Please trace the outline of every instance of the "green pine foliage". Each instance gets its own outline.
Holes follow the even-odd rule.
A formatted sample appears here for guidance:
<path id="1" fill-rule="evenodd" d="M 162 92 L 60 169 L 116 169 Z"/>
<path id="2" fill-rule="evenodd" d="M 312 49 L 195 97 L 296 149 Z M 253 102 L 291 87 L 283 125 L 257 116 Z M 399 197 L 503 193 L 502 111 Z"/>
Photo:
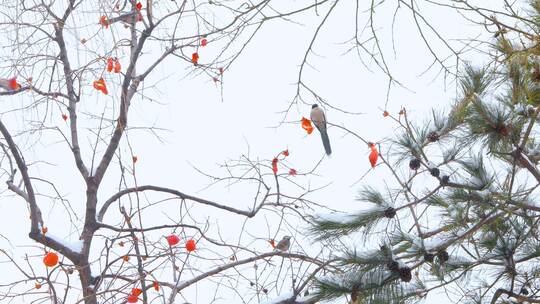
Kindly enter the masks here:
<path id="1" fill-rule="evenodd" d="M 372 207 L 358 212 L 354 214 L 338 215 L 333 215 L 329 217 L 314 216 L 312 220 L 314 224 L 310 230 L 319 240 L 328 239 L 333 239 L 341 237 L 362 229 L 364 234 L 368 234 L 371 232 L 370 228 L 375 227 L 377 223 L 381 222 L 386 218 L 392 218 L 394 213 L 391 205 L 383 196 L 380 192 L 371 187 L 367 187 L 361 190 L 357 199 L 362 202 L 370 203 Z"/>
<path id="2" fill-rule="evenodd" d="M 473 64 L 463 66 L 458 81 L 459 92 L 456 100 L 446 112 L 433 111 L 426 123 L 415 123 L 406 111 L 397 123 L 398 137 L 388 140 L 381 150 L 389 152 L 384 164 L 395 179 L 393 184 L 386 180 L 387 188 L 380 191 L 366 185 L 360 192 L 359 200 L 371 206 L 343 216 L 315 216 L 310 232 L 315 239 L 332 243 L 335 249 L 329 260 L 334 270 L 318 276 L 314 282 L 315 297 L 321 300 L 344 298 L 351 303 L 418 303 L 428 294 L 448 292 L 450 300 L 461 303 L 540 303 L 540 199 L 539 195 L 540 171 L 536 166 L 540 158 L 539 130 L 540 111 L 540 1 L 531 1 L 529 9 L 520 16 L 522 22 L 517 24 L 499 23 L 492 42 L 493 64 L 479 67 Z"/>

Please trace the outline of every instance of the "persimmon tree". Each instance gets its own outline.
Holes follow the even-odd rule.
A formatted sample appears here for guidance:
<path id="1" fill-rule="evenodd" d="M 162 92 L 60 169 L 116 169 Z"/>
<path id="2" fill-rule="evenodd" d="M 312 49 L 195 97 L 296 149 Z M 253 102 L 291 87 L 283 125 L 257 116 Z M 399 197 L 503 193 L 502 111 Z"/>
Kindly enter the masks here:
<path id="1" fill-rule="evenodd" d="M 309 254 L 299 247 L 293 251 L 273 250 L 274 238 L 282 238 L 283 231 L 270 231 L 265 235 L 222 237 L 220 228 L 212 225 L 210 219 L 198 218 L 190 208 L 194 206 L 218 217 L 232 216 L 247 221 L 264 213 L 276 216 L 283 221 L 301 220 L 303 212 L 317 205 L 301 196 L 313 190 L 301 187 L 285 189 L 281 182 L 294 186 L 289 180 L 294 175 L 310 175 L 287 167 L 285 160 L 289 152 L 274 151 L 276 161 L 244 158 L 229 163 L 226 175 L 211 178 L 217 183 L 245 183 L 252 202 L 252 208 L 240 209 L 229 204 L 184 193 L 179 189 L 150 184 L 138 185 L 136 169 L 141 160 L 130 147 L 130 107 L 136 101 L 154 99 L 143 90 L 157 83 L 156 67 L 165 64 L 174 64 L 220 85 L 227 70 L 261 26 L 268 21 L 314 9 L 317 3 L 280 13 L 272 9 L 269 1 L 234 5 L 218 2 L 199 3 L 184 1 L 74 1 L 18 1 L 2 3 L 2 62 L 0 71 L 6 78 L 0 83 L 3 112 L 0 122 L 3 179 L 10 191 L 28 206 L 29 226 L 20 218 L 20 228 L 29 227 L 29 238 L 41 246 L 28 249 L 24 258 L 5 249 L 1 250 L 2 258 L 11 264 L 8 282 L 2 282 L 0 299 L 12 301 L 44 301 L 52 303 L 176 303 L 185 292 L 202 281 L 210 283 L 205 288 L 216 292 L 205 294 L 209 300 L 221 297 L 219 289 L 229 289 L 245 302 L 252 302 L 283 286 L 284 275 L 293 278 L 293 297 L 304 290 L 312 274 L 325 269 L 325 264 L 312 250 Z M 76 201 L 64 197 L 66 190 L 61 178 L 41 179 L 36 172 L 45 169 L 53 153 L 32 154 L 38 145 L 50 145 L 45 138 L 60 140 L 71 156 L 63 160 L 77 171 L 65 171 L 71 182 L 82 183 L 83 192 Z M 69 242 L 56 236 L 44 219 L 45 211 L 51 221 L 62 222 L 66 230 L 75 231 L 78 241 Z M 151 211 L 175 204 L 174 211 L 156 222 Z M 262 240 L 264 246 L 253 250 L 252 240 Z M 199 51 L 211 48 L 204 58 Z"/>

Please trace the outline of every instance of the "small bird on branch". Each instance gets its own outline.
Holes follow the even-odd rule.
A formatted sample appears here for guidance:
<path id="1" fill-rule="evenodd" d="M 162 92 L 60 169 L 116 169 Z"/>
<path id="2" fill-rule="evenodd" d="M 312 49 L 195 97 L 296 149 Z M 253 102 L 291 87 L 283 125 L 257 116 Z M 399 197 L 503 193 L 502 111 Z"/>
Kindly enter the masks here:
<path id="1" fill-rule="evenodd" d="M 290 236 L 284 236 L 282 240 L 279 241 L 275 247 L 276 250 L 282 251 L 284 252 L 289 250 L 290 244 Z"/>
<path id="2" fill-rule="evenodd" d="M 313 104 L 312 109 L 310 114 L 310 118 L 319 131 L 320 132 L 324 148 L 327 155 L 330 155 L 332 152 L 329 139 L 327 132 L 327 123 L 326 118 L 324 112 L 317 104 Z"/>
<path id="3" fill-rule="evenodd" d="M 120 15 L 120 16 L 109 19 L 107 21 L 109 25 L 118 22 L 122 22 L 130 24 L 135 23 L 139 17 L 140 12 L 129 12 L 131 13 L 127 13 Z"/>

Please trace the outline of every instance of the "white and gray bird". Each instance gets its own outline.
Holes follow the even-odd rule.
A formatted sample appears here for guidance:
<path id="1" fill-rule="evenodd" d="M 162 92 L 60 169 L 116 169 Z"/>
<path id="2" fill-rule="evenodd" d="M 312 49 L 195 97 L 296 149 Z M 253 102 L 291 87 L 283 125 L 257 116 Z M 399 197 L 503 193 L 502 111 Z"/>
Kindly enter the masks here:
<path id="1" fill-rule="evenodd" d="M 130 13 L 125 13 L 121 15 L 107 20 L 108 25 L 115 24 L 113 23 L 119 22 L 123 22 L 129 24 L 135 23 L 137 21 L 138 15 L 141 13 L 139 12 L 128 12 Z"/>
<path id="2" fill-rule="evenodd" d="M 275 247 L 276 250 L 283 251 L 288 251 L 290 246 L 290 236 L 284 236 L 282 240 L 279 241 Z"/>
<path id="3" fill-rule="evenodd" d="M 332 151 L 331 148 L 329 139 L 327 131 L 327 123 L 326 118 L 324 112 L 317 104 L 313 104 L 310 115 L 311 120 L 320 132 L 324 148 L 327 155 L 330 155 Z"/>

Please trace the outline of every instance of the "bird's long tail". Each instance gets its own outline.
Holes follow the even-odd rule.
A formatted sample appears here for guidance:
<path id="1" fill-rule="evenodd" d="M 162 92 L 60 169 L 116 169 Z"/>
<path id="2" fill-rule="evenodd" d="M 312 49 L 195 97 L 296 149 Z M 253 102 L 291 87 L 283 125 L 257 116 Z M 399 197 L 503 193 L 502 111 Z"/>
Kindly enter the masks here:
<path id="1" fill-rule="evenodd" d="M 320 130 L 320 131 L 323 144 L 325 150 L 327 155 L 330 155 L 332 152 L 330 143 L 328 135 L 326 129 L 324 129 Z"/>

